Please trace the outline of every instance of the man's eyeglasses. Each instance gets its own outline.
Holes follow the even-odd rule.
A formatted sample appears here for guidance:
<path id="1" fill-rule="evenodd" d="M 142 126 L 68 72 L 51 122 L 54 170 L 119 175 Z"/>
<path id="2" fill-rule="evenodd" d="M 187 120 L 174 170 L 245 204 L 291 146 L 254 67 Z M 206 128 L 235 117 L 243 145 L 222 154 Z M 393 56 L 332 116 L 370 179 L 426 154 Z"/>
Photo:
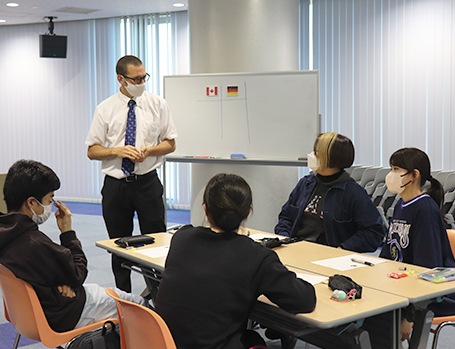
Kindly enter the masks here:
<path id="1" fill-rule="evenodd" d="M 150 76 L 147 72 L 146 75 L 142 77 L 139 77 L 133 78 L 123 75 L 122 76 L 126 79 L 128 79 L 132 81 L 136 84 L 140 84 L 142 81 L 147 82 L 149 80 Z"/>

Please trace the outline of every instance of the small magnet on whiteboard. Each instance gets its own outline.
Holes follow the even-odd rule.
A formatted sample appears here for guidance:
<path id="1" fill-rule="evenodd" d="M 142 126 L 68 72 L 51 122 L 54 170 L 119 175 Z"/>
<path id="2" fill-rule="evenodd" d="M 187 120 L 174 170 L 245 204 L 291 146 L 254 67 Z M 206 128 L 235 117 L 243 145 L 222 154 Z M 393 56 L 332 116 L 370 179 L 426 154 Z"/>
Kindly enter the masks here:
<path id="1" fill-rule="evenodd" d="M 246 156 L 243 154 L 231 154 L 230 157 L 232 159 L 246 159 Z"/>

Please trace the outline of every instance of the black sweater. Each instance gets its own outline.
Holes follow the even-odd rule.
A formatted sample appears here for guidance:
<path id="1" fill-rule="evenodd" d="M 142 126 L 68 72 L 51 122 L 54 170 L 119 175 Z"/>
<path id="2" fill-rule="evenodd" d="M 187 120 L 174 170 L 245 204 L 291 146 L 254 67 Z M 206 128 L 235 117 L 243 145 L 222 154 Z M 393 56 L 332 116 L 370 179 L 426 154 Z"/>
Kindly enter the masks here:
<path id="1" fill-rule="evenodd" d="M 32 285 L 37 294 L 51 328 L 58 332 L 63 332 L 73 329 L 80 317 L 85 303 L 86 295 L 82 285 L 87 275 L 87 260 L 82 250 L 81 244 L 73 230 L 60 234 L 61 245 L 56 244 L 48 237 L 38 230 L 38 226 L 26 215 L 21 213 L 12 213 L 4 215 L 0 213 L 0 263 L 8 268 L 19 278 Z M 76 298 L 66 298 L 59 293 L 57 286 L 67 285 L 72 287 L 76 294 Z"/>
<path id="2" fill-rule="evenodd" d="M 180 229 L 173 237 L 156 301 L 156 310 L 164 319 L 168 325 L 179 349 L 194 348 L 202 349 L 229 348 L 243 348 L 240 339 L 241 333 L 246 327 L 246 322 L 258 296 L 263 294 L 286 311 L 297 313 L 314 311 L 316 301 L 315 291 L 312 285 L 296 277 L 295 273 L 287 270 L 274 251 L 266 248 L 247 237 L 233 233 L 216 233 L 207 228 L 187 226 Z"/>

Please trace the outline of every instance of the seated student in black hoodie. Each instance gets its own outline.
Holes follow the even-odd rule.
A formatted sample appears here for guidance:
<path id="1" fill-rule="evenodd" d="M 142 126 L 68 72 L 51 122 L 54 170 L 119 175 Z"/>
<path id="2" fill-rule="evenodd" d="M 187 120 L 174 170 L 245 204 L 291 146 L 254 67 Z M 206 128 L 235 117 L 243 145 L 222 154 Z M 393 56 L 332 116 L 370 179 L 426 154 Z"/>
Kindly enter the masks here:
<path id="1" fill-rule="evenodd" d="M 56 174 L 48 167 L 38 162 L 30 160 L 19 160 L 8 171 L 3 190 L 8 214 L 0 214 L 0 263 L 7 267 L 19 278 L 32 285 L 36 292 L 50 326 L 57 332 L 63 332 L 109 318 L 117 316 L 115 301 L 106 294 L 104 288 L 94 284 L 83 284 L 88 274 L 86 257 L 72 227 L 71 212 L 63 203 L 53 204 L 58 208 L 55 214 L 58 227 L 60 231 L 60 245 L 55 243 L 38 229 L 38 224 L 44 223 L 49 217 L 52 211 L 52 202 L 55 190 L 59 189 L 60 181 Z M 123 298 L 144 305 L 148 305 L 143 298 L 116 289 L 117 293 Z"/>
<path id="2" fill-rule="evenodd" d="M 254 332 L 245 330 L 249 315 L 258 297 L 263 294 L 280 307 L 294 313 L 312 312 L 316 304 L 316 298 L 313 286 L 305 281 L 300 279 L 283 265 L 274 251 L 265 247 L 246 236 L 237 233 L 240 225 L 250 213 L 252 202 L 251 189 L 244 179 L 234 174 L 218 174 L 212 178 L 206 186 L 203 198 L 204 207 L 210 228 L 186 226 L 177 231 L 172 239 L 156 301 L 156 310 L 167 323 L 179 349 L 229 349 L 249 348 L 256 344 L 264 344 L 262 338 Z"/>

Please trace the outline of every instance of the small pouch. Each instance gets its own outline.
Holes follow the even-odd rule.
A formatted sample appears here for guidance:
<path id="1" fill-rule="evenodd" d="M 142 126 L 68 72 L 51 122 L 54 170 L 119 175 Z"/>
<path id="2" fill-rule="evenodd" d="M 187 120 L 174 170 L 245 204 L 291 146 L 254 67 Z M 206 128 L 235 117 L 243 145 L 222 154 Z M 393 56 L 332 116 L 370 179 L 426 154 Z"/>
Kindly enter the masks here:
<path id="1" fill-rule="evenodd" d="M 281 246 L 281 243 L 279 239 L 277 238 L 263 238 L 260 242 L 263 246 L 271 249 L 277 247 Z"/>
<path id="2" fill-rule="evenodd" d="M 345 292 L 347 294 L 353 289 L 355 289 L 356 293 L 355 294 L 355 299 L 360 299 L 362 294 L 362 287 L 355 282 L 349 277 L 342 275 L 336 274 L 333 276 L 329 277 L 329 281 L 328 285 L 333 291 L 336 290 L 341 290 Z"/>
<path id="3" fill-rule="evenodd" d="M 136 235 L 134 236 L 129 236 L 120 238 L 114 241 L 115 243 L 121 247 L 125 248 L 131 246 L 135 246 L 145 244 L 152 244 L 155 242 L 155 238 L 152 237 L 147 235 Z"/>

